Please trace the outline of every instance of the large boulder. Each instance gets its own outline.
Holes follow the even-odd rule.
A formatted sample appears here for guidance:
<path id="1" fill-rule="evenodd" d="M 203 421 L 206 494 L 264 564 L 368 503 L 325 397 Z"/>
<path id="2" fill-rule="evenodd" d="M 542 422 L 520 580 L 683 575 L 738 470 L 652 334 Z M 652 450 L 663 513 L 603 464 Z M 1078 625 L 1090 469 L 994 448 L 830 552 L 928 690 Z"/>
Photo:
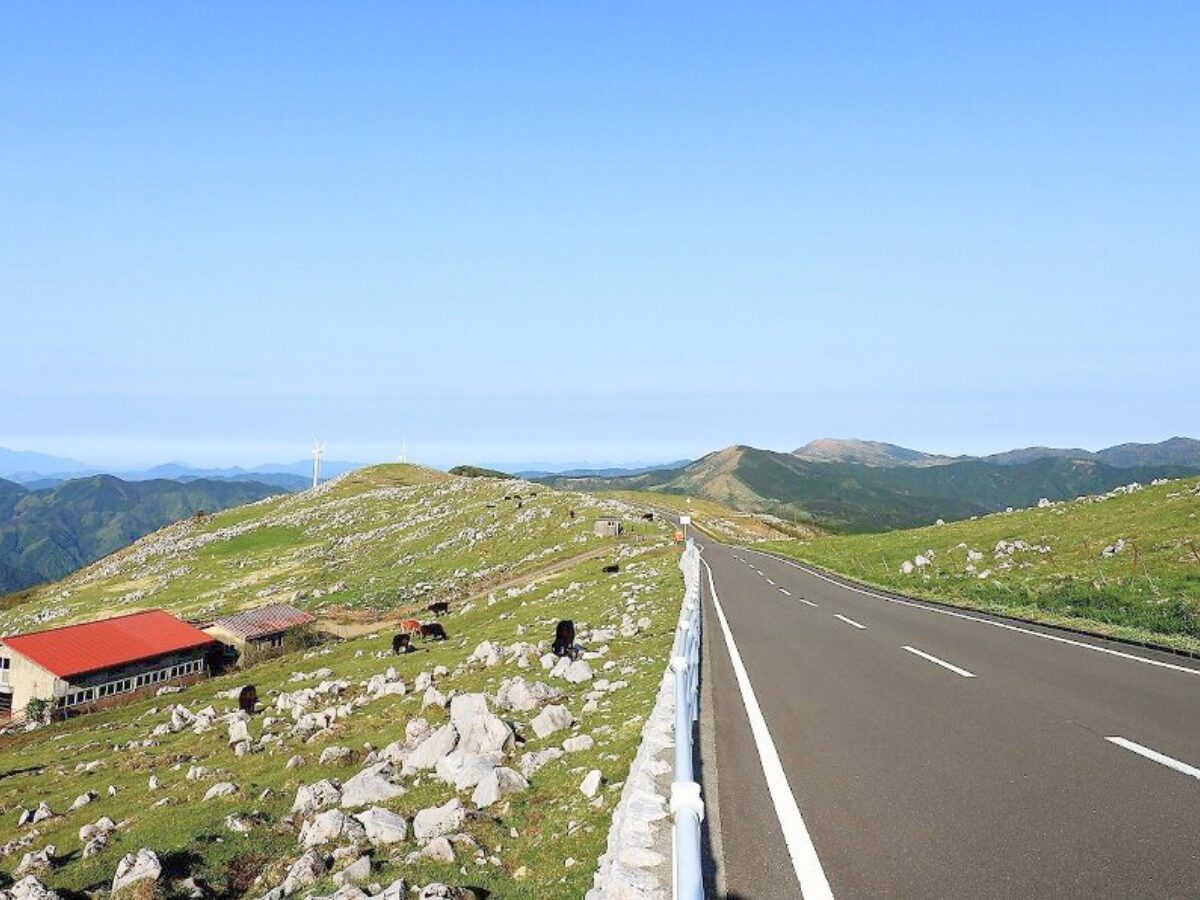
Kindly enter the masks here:
<path id="1" fill-rule="evenodd" d="M 281 886 L 283 896 L 289 896 L 315 884 L 327 874 L 328 869 L 322 856 L 315 851 L 309 850 L 296 861 L 289 869 Z"/>
<path id="2" fill-rule="evenodd" d="M 344 808 L 355 808 L 385 802 L 406 793 L 405 789 L 394 782 L 395 772 L 393 765 L 385 761 L 365 768 L 343 784 L 340 805 Z"/>
<path id="3" fill-rule="evenodd" d="M 408 823 L 403 817 L 392 811 L 377 807 L 371 808 L 353 816 L 364 828 L 368 841 L 375 846 L 398 843 L 406 839 L 407 835 Z"/>
<path id="4" fill-rule="evenodd" d="M 536 736 L 543 739 L 556 732 L 570 727 L 574 723 L 574 718 L 566 707 L 561 705 L 552 705 L 544 708 L 531 722 L 531 726 Z"/>
<path id="5" fill-rule="evenodd" d="M 239 789 L 236 785 L 231 782 L 225 781 L 212 785 L 206 792 L 203 798 L 206 801 L 221 797 L 225 797 L 232 796 L 238 793 Z"/>
<path id="6" fill-rule="evenodd" d="M 584 660 L 576 660 L 567 668 L 562 677 L 569 682 L 575 684 L 581 683 L 592 679 L 593 673 L 590 664 Z"/>
<path id="7" fill-rule="evenodd" d="M 496 693 L 496 703 L 499 708 L 519 712 L 530 711 L 544 704 L 558 700 L 562 697 L 562 692 L 542 682 L 529 682 L 519 676 L 502 681 Z"/>
<path id="8" fill-rule="evenodd" d="M 369 856 L 359 856 L 356 860 L 335 874 L 333 879 L 338 886 L 359 884 L 368 880 L 371 874 L 371 861 Z"/>
<path id="9" fill-rule="evenodd" d="M 599 789 L 602 781 L 601 771 L 593 769 L 585 777 L 580 785 L 580 790 L 586 797 L 591 798 L 595 796 Z"/>
<path id="10" fill-rule="evenodd" d="M 299 842 L 304 848 L 309 849 L 325 844 L 338 842 L 356 844 L 366 841 L 367 837 L 364 826 L 357 820 L 336 809 L 331 809 L 320 813 L 302 827 L 299 837 Z"/>
<path id="11" fill-rule="evenodd" d="M 444 781 L 454 785 L 458 791 L 473 787 L 488 773 L 492 771 L 503 759 L 503 755 L 498 752 L 487 754 L 470 754 L 457 750 L 439 760 L 435 770 L 438 777 Z"/>
<path id="12" fill-rule="evenodd" d="M 327 778 L 310 785 L 302 785 L 298 790 L 291 811 L 302 816 L 312 815 L 320 810 L 337 805 L 341 798 L 341 790 L 337 783 Z"/>
<path id="13" fill-rule="evenodd" d="M 228 736 L 228 745 L 233 746 L 243 743 L 249 743 L 251 739 L 247 723 L 243 718 L 236 718 L 229 723 Z"/>
<path id="14" fill-rule="evenodd" d="M 93 802 L 99 795 L 94 790 L 88 790 L 76 797 L 70 806 L 68 811 L 75 811 Z"/>
<path id="15" fill-rule="evenodd" d="M 12 871 L 13 877 L 19 879 L 31 875 L 46 877 L 51 873 L 57 848 L 54 844 L 49 844 L 39 851 L 25 853 L 19 863 Z"/>
<path id="16" fill-rule="evenodd" d="M 414 836 L 418 842 L 423 844 L 434 837 L 454 833 L 460 829 L 465 819 L 465 812 L 461 802 L 455 797 L 440 807 L 426 808 L 417 813 L 413 821 Z"/>
<path id="17" fill-rule="evenodd" d="M 515 737 L 510 726 L 488 710 L 486 696 L 482 694 L 463 694 L 453 698 L 450 707 L 451 721 L 460 736 L 458 747 L 462 752 L 480 754 L 511 749 L 515 744 Z"/>
<path id="18" fill-rule="evenodd" d="M 136 889 L 139 894 L 149 894 L 154 888 L 162 874 L 162 867 L 156 854 L 151 849 L 143 848 L 135 852 L 124 856 L 118 864 L 111 887 L 112 894 L 116 895 L 126 889 Z"/>
<path id="19" fill-rule="evenodd" d="M 99 819 L 94 823 L 87 824 L 81 827 L 78 835 L 81 842 L 86 842 L 90 840 L 99 833 L 115 831 L 116 825 L 111 818 L 104 816 Z"/>
<path id="20" fill-rule="evenodd" d="M 423 770 L 433 769 L 439 760 L 454 750 L 459 741 L 459 733 L 454 724 L 448 723 L 435 731 L 420 742 L 404 760 L 402 772 L 406 774 Z"/>
<path id="21" fill-rule="evenodd" d="M 46 888 L 35 876 L 30 875 L 20 880 L 7 892 L 0 891 L 0 895 L 5 895 L 13 900 L 59 900 L 59 895 L 55 892 Z"/>
<path id="22" fill-rule="evenodd" d="M 489 772 L 480 780 L 471 797 L 472 802 L 480 809 L 487 808 L 509 794 L 522 792 L 529 789 L 529 782 L 519 773 L 509 768 L 503 767 L 497 767 Z"/>

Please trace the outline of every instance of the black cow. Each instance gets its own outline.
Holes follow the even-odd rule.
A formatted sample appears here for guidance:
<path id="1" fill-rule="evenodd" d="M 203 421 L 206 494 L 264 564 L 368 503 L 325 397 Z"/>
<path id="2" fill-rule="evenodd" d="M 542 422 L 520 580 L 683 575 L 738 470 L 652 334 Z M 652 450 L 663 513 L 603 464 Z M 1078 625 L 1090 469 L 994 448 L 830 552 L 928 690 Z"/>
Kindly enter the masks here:
<path id="1" fill-rule="evenodd" d="M 411 635 L 406 633 L 399 633 L 393 636 L 392 645 L 392 650 L 394 654 L 401 655 L 408 653 L 411 648 Z"/>
<path id="2" fill-rule="evenodd" d="M 654 512 L 647 512 L 642 514 L 641 519 L 648 521 L 654 521 Z"/>
<path id="3" fill-rule="evenodd" d="M 422 623 L 420 631 L 423 638 L 437 640 L 447 640 L 448 636 L 443 626 L 440 623 L 434 622 L 432 623 Z"/>
<path id="4" fill-rule="evenodd" d="M 254 714 L 258 701 L 258 697 L 255 685 L 247 685 L 240 690 L 238 697 L 238 703 L 241 710 L 249 714 Z"/>
<path id="5" fill-rule="evenodd" d="M 427 611 L 439 617 L 443 614 L 448 613 L 449 604 L 448 601 L 436 601 L 429 604 L 426 608 Z"/>
<path id="6" fill-rule="evenodd" d="M 619 564 L 613 564 L 605 565 L 602 570 L 606 574 L 614 574 L 619 572 Z"/>
<path id="7" fill-rule="evenodd" d="M 560 620 L 556 627 L 555 639 L 552 651 L 556 657 L 566 656 L 576 660 L 583 650 L 575 643 L 575 627 L 572 620 Z"/>

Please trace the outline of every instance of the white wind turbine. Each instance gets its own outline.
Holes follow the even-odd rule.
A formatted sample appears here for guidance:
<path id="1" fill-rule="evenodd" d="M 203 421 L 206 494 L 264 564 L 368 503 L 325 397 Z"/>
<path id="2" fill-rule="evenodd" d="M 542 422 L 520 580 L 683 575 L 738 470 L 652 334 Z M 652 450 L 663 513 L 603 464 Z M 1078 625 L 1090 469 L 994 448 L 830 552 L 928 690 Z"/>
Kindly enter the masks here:
<path id="1" fill-rule="evenodd" d="M 325 451 L 325 443 L 318 443 L 314 435 L 312 452 L 313 460 L 313 478 L 312 487 L 315 488 L 319 485 L 321 459 Z"/>

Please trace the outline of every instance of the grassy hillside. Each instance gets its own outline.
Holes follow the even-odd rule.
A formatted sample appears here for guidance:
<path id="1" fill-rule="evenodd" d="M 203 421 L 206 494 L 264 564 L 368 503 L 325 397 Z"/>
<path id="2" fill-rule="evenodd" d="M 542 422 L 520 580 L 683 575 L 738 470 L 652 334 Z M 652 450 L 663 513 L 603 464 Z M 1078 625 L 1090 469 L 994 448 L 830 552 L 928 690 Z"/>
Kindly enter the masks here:
<path id="1" fill-rule="evenodd" d="M 160 607 L 195 620 L 262 603 L 268 597 L 351 619 L 361 619 L 435 599 L 461 597 L 607 545 L 592 534 L 592 520 L 614 503 L 519 482 L 461 478 L 410 465 L 396 464 L 357 470 L 303 494 L 278 496 L 210 516 L 178 522 L 61 581 L 19 596 L 21 602 L 0 613 L 0 632 L 11 632 L 143 608 Z M 661 533 L 661 528 L 631 524 L 631 529 Z"/>
<path id="2" fill-rule="evenodd" d="M 109 476 L 95 476 L 63 482 L 45 490 L 30 490 L 10 482 L 0 481 L 0 594 L 60 578 L 168 524 L 204 511 L 218 511 L 280 493 L 278 488 L 251 481 L 240 482 L 193 480 L 186 483 L 167 480 L 128 482 Z"/>
<path id="3" fill-rule="evenodd" d="M 820 532 L 815 528 L 795 525 L 764 514 L 744 513 L 710 500 L 649 491 L 601 491 L 597 495 L 655 508 L 669 510 L 677 514 L 690 514 L 695 525 L 721 540 L 744 543 L 814 537 Z"/>
<path id="4" fill-rule="evenodd" d="M 810 542 L 772 545 L 775 550 L 864 582 L 918 596 L 1131 639 L 1153 641 L 1200 652 L 1200 479 L 1192 478 L 1150 486 L 1128 493 L 1120 492 L 983 517 L 977 520 L 883 534 L 823 537 Z"/>
<path id="5" fill-rule="evenodd" d="M 773 514 L 790 521 L 815 524 L 828 529 L 853 532 L 887 530 L 962 519 L 1034 504 L 1043 497 L 1055 500 L 1106 491 L 1128 482 L 1200 474 L 1195 467 L 1168 465 L 1147 467 L 1117 468 L 1098 461 L 1046 458 L 1009 465 L 974 459 L 927 466 L 908 465 L 887 467 L 846 462 L 819 462 L 789 454 L 738 446 L 713 453 L 682 469 L 617 479 L 566 479 L 547 482 L 585 490 L 634 490 L 702 497 L 742 511 Z"/>
<path id="6" fill-rule="evenodd" d="M 370 894 L 402 877 L 410 887 L 435 881 L 483 887 L 504 898 L 576 898 L 586 893 L 669 651 L 682 587 L 668 525 L 642 522 L 626 504 L 541 490 L 530 499 L 527 484 L 446 476 L 409 466 L 386 466 L 354 473 L 307 497 L 276 498 L 155 535 L 76 580 L 48 588 L 43 596 L 67 607 L 63 619 L 158 602 L 181 611 L 263 602 L 258 593 L 302 592 L 298 602 L 325 613 L 376 603 L 402 604 L 428 594 L 470 596 L 442 620 L 451 638 L 402 657 L 392 656 L 387 628 L 260 664 L 241 675 L 231 675 L 0 741 L 0 867 L 10 874 L 25 853 L 55 845 L 54 865 L 39 877 L 65 894 L 106 891 L 120 857 L 146 846 L 157 853 L 166 870 L 160 894 L 183 897 L 189 877 L 216 897 L 258 896 L 277 884 L 301 855 L 302 817 L 291 812 L 299 788 L 327 777 L 344 784 L 372 761 L 371 753 L 448 720 L 441 696 L 485 691 L 491 708 L 514 728 L 518 746 L 504 752 L 503 765 L 519 770 L 524 755 L 563 747 L 564 739 L 586 736 L 595 743 L 557 756 L 529 776 L 529 787 L 484 808 L 431 771 L 393 776 L 405 793 L 374 804 L 408 820 L 407 836 L 386 846 L 346 834 L 316 848 L 333 871 L 365 854 L 370 872 L 361 886 Z M 287 709 L 271 708 L 248 724 L 254 752 L 239 757 L 229 745 L 225 718 L 236 706 L 228 692 L 252 681 L 265 707 L 287 692 L 332 684 L 308 709 L 338 708 L 332 725 L 310 734 Z M 530 724 L 540 709 L 502 710 L 495 696 L 503 680 L 518 676 L 553 687 L 577 724 L 540 738 Z M 573 618 L 594 675 L 578 685 L 544 671 L 540 662 L 559 618 Z M 427 858 L 413 832 L 415 814 L 458 797 L 468 815 L 452 832 L 453 860 Z M 103 816 L 118 824 L 106 847 L 84 857 L 79 829 Z M 631 528 L 621 540 L 592 538 L 591 519 L 600 510 L 621 514 Z M 213 707 L 212 728 L 164 730 L 177 703 L 193 716 Z M 16 826 L 19 812 L 46 801 L 56 816 L 34 825 Z M 120 606 L 104 605 L 127 590 L 132 578 L 155 593 Z M 604 779 L 594 799 L 583 795 L 579 784 L 592 769 Z M 337 888 L 329 872 L 303 893 L 330 895 Z M 210 788 L 225 781 L 237 788 L 231 796 L 203 799 Z M 97 796 L 75 812 L 68 807 L 88 790 Z M 348 756 L 320 761 L 328 748 L 346 748 Z M 496 656 L 474 652 L 484 640 L 496 643 Z M 602 573 L 604 563 L 620 561 L 618 574 Z M 417 685 L 418 676 L 434 681 L 432 694 Z M 526 494 L 521 501 L 502 499 L 513 490 Z M 380 686 L 403 681 L 404 694 Z M 345 580 L 333 594 L 315 592 Z"/>

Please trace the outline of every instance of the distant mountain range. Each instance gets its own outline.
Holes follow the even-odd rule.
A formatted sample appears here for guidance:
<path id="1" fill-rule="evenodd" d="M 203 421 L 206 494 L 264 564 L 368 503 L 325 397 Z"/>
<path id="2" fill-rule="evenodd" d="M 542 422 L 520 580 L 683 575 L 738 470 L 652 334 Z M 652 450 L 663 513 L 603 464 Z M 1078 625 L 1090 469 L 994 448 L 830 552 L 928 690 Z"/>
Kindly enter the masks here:
<path id="1" fill-rule="evenodd" d="M 301 490 L 311 483 L 312 460 L 302 460 L 290 463 L 269 463 L 251 468 L 236 467 L 216 468 L 197 467 L 183 462 L 172 462 L 145 469 L 125 470 L 106 469 L 75 460 L 26 451 L 16 451 L 0 448 L 0 477 L 20 484 L 42 487 L 53 486 L 68 480 L 99 474 L 108 474 L 127 482 L 160 479 L 185 480 L 201 478 L 212 480 L 255 481 L 293 490 Z M 361 464 L 336 460 L 322 460 L 321 471 L 324 480 L 358 468 Z"/>
<path id="2" fill-rule="evenodd" d="M 105 474 L 66 481 L 40 491 L 0 478 L 0 595 L 44 582 L 56 580 L 166 525 L 202 511 L 214 512 L 284 492 L 281 488 L 252 481 L 194 479 L 125 481 Z"/>
<path id="3" fill-rule="evenodd" d="M 543 463 L 541 468 L 524 468 L 513 473 L 518 477 L 531 480 L 548 477 L 616 477 L 633 476 L 655 471 L 679 469 L 689 464 L 691 460 L 685 459 L 667 463 L 649 464 L 632 464 L 625 466 L 612 466 L 604 464 L 593 466 L 586 464 L 570 464 L 566 467 L 558 468 Z"/>
<path id="4" fill-rule="evenodd" d="M 1200 441 L 1177 437 L 1159 444 L 1126 444 L 1096 452 L 1033 447 L 981 458 L 939 456 L 879 442 L 832 439 L 815 441 L 790 454 L 734 445 L 682 467 L 617 477 L 544 477 L 537 480 L 554 486 L 588 490 L 645 490 L 704 497 L 745 511 L 764 512 L 840 530 L 873 531 L 931 524 L 939 518 L 949 521 L 1037 503 L 1041 497 L 1056 500 L 1105 491 L 1130 482 L 1200 474 Z"/>
<path id="5" fill-rule="evenodd" d="M 1117 468 L 1164 465 L 1200 466 L 1200 440 L 1183 437 L 1175 437 L 1158 443 L 1127 443 L 1096 451 L 1073 448 L 1028 447 L 982 456 L 949 456 L 927 453 L 881 442 L 852 439 L 817 439 L 794 451 L 793 456 L 816 462 L 849 462 L 880 467 L 942 465 L 970 460 L 979 460 L 1004 465 L 1016 465 L 1049 458 L 1098 461 Z"/>

